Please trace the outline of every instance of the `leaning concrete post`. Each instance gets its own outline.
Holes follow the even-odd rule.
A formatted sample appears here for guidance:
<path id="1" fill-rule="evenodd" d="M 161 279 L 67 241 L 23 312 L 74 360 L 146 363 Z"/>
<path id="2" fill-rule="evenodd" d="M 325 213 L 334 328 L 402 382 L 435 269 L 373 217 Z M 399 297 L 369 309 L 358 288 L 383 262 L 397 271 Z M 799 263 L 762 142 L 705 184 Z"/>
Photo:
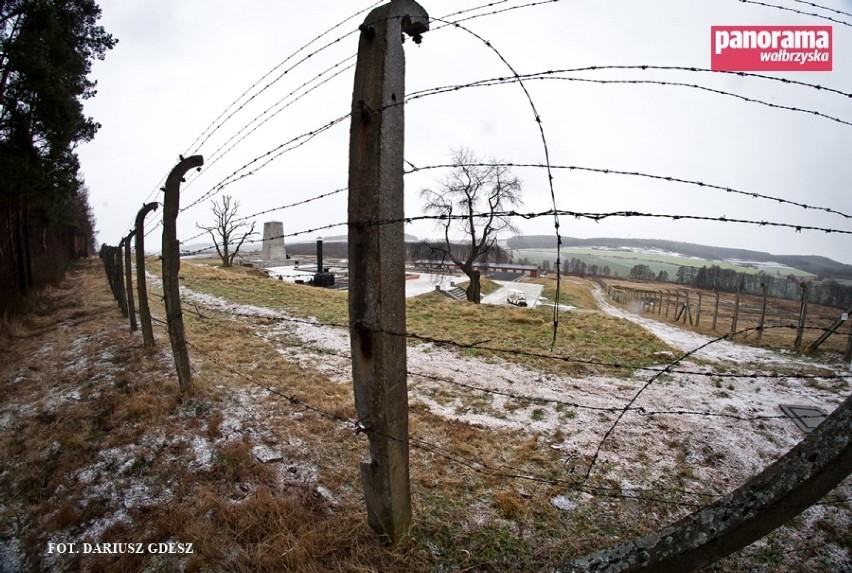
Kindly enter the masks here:
<path id="1" fill-rule="evenodd" d="M 797 351 L 801 347 L 804 329 L 807 315 L 808 297 L 808 283 L 802 281 L 801 285 L 802 293 L 800 313 L 796 337 L 794 343 L 794 347 Z"/>
<path id="2" fill-rule="evenodd" d="M 134 230 L 128 234 L 124 241 L 124 265 L 126 285 L 127 304 L 129 316 L 130 330 L 135 332 L 138 328 L 136 320 L 136 315 L 133 292 L 132 275 L 130 239 L 134 236 L 136 231 Z"/>
<path id="3" fill-rule="evenodd" d="M 136 262 L 138 303 L 143 342 L 145 350 L 152 351 L 155 345 L 153 333 L 150 310 L 148 302 L 145 268 L 144 234 L 144 220 L 149 211 L 156 210 L 159 205 L 155 202 L 144 205 L 138 212 L 135 224 L 135 240 Z"/>
<path id="4" fill-rule="evenodd" d="M 843 481 L 852 471 L 852 397 L 849 397 L 827 418 L 802 441 L 785 455 L 736 490 L 672 525 L 648 535 L 552 568 L 553 572 L 646 572 L 684 573 L 700 569 L 754 542 L 782 525 L 818 501 Z"/>
<path id="5" fill-rule="evenodd" d="M 162 245 L 162 272 L 165 308 L 169 334 L 177 372 L 181 394 L 189 393 L 192 389 L 190 365 L 186 344 L 179 290 L 179 273 L 180 263 L 179 242 L 176 236 L 176 221 L 179 209 L 179 190 L 184 174 L 191 169 L 203 165 L 203 156 L 195 155 L 181 160 L 173 169 L 166 180 L 164 201 Z"/>
<path id="6" fill-rule="evenodd" d="M 128 308 L 128 303 L 125 289 L 123 264 L 123 254 L 124 246 L 127 238 L 123 238 L 120 242 L 118 247 L 113 248 L 114 268 L 114 279 L 116 287 L 116 294 L 122 312 L 125 317 L 129 317 Z"/>
<path id="7" fill-rule="evenodd" d="M 409 531 L 411 520 L 409 464 L 405 320 L 403 159 L 405 63 L 402 34 L 406 33 L 419 43 L 421 34 L 428 30 L 428 14 L 414 0 L 393 0 L 369 13 L 362 26 L 355 77 L 350 135 L 349 200 L 349 312 L 355 404 L 359 421 L 366 429 L 370 444 L 371 462 L 360 465 L 370 527 L 393 542 L 397 542 Z M 391 224 L 370 224 L 371 221 L 398 221 Z"/>

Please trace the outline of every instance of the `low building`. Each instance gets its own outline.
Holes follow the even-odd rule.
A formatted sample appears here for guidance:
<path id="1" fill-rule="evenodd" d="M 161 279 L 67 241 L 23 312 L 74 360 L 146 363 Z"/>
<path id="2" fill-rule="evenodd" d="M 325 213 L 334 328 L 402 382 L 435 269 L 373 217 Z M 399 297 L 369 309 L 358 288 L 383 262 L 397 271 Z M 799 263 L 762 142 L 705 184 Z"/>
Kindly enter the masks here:
<path id="1" fill-rule="evenodd" d="M 487 276 L 492 273 L 516 275 L 517 277 L 524 276 L 535 278 L 539 277 L 541 273 L 541 267 L 537 265 L 529 265 L 509 263 L 475 263 L 474 268 Z M 442 272 L 457 272 L 461 267 L 450 260 L 419 259 L 414 262 L 414 267 L 416 268 Z"/>

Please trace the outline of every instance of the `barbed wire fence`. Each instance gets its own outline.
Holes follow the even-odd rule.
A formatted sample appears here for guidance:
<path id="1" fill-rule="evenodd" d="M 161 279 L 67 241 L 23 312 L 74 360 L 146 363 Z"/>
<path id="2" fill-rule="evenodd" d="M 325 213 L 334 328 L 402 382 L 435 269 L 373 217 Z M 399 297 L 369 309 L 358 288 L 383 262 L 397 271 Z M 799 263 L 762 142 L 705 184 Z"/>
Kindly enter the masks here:
<path id="1" fill-rule="evenodd" d="M 617 406 L 603 406 L 488 387 L 409 368 L 405 374 L 416 379 L 536 404 L 540 402 L 615 415 L 614 421 L 600 439 L 585 469 L 570 476 L 551 475 L 508 464 L 494 464 L 450 449 L 425 437 L 386 434 L 379 436 L 389 441 L 403 441 L 407 447 L 460 464 L 472 472 L 502 479 L 531 481 L 581 491 L 594 496 L 658 503 L 697 509 L 719 500 L 720 495 L 682 489 L 634 488 L 626 493 L 622 488 L 604 487 L 593 480 L 593 471 L 610 437 L 616 433 L 621 421 L 631 413 L 646 418 L 665 416 L 700 417 L 742 423 L 759 423 L 787 418 L 782 415 L 766 412 L 749 415 L 678 408 L 655 410 L 637 404 L 643 393 L 665 375 L 744 379 L 833 380 L 849 382 L 849 373 L 816 374 L 728 373 L 678 367 L 685 360 L 709 346 L 756 330 L 751 327 L 711 339 L 661 367 L 605 361 L 563 355 L 558 352 L 561 264 L 560 217 L 599 221 L 612 218 L 640 218 L 737 224 L 759 228 L 774 227 L 795 231 L 850 235 L 852 231 L 841 227 L 690 213 L 666 213 L 619 210 L 607 212 L 576 211 L 557 207 L 552 171 L 563 170 L 646 179 L 663 184 L 673 183 L 742 196 L 805 210 L 815 210 L 850 220 L 852 216 L 838 209 L 682 177 L 603 167 L 552 164 L 542 118 L 524 81 L 554 80 L 597 84 L 652 85 L 667 89 L 688 88 L 792 113 L 802 113 L 846 127 L 851 121 L 816 110 L 784 105 L 693 83 L 663 80 L 603 79 L 559 75 L 568 73 L 677 71 L 697 74 L 727 74 L 706 69 L 644 65 L 632 66 L 607 65 L 519 74 L 493 43 L 460 23 L 466 20 L 552 3 L 558 0 L 527 3 L 470 15 L 472 11 L 489 9 L 507 2 L 502 0 L 434 19 L 444 27 L 465 31 L 489 48 L 510 70 L 511 76 L 432 88 L 412 93 L 402 101 L 369 111 L 380 115 L 426 97 L 450 94 L 467 88 L 486 88 L 517 83 L 524 92 L 541 137 L 544 159 L 542 163 L 505 162 L 469 164 L 545 170 L 552 203 L 551 209 L 526 212 L 517 210 L 499 212 L 502 217 L 523 219 L 552 218 L 557 261 L 556 294 L 552 324 L 552 341 L 549 352 L 490 345 L 488 340 L 474 343 L 430 337 L 422 334 L 375 329 L 379 333 L 457 350 L 467 349 L 649 374 L 645 383 L 630 399 Z M 347 18 L 301 47 L 260 79 L 222 112 L 191 144 L 186 152 L 198 153 L 224 125 L 297 66 L 309 62 L 314 55 L 358 32 L 353 29 L 307 54 L 271 80 L 263 83 L 294 57 L 376 4 Z M 260 127 L 294 102 L 308 96 L 351 68 L 347 57 L 293 89 L 229 136 L 212 154 L 208 166 L 221 160 Z M 320 135 L 352 117 L 350 112 L 321 123 L 317 128 L 295 136 L 245 162 L 178 211 L 182 213 L 263 169 L 283 155 L 309 143 Z M 377 434 L 366 419 L 343 418 L 299 397 L 296 393 L 257 383 L 250 375 L 224 363 L 186 339 L 184 343 L 204 358 L 251 384 L 257 385 L 296 408 L 303 409 L 332 422 L 346 424 L 357 434 Z M 379 226 L 408 224 L 418 221 L 486 218 L 494 213 L 471 213 L 464 215 L 414 215 L 388 219 L 348 220 L 264 238 L 270 240 L 298 237 L 340 227 L 361 229 Z M 239 217 L 243 220 L 291 209 L 341 194 L 350 188 L 343 187 Z M 120 258 L 109 246 L 103 257 L 110 282 L 122 307 Z M 803 87 L 831 95 L 852 99 L 852 94 L 819 85 L 756 74 L 736 73 L 758 79 Z M 317 328 L 349 329 L 351 324 L 329 323 L 289 316 L 273 316 L 276 321 L 308 324 Z M 410 164 L 407 174 L 457 167 L 451 164 Z M 803 328 L 802 324 L 760 326 L 758 330 Z M 207 253 L 211 247 L 179 253 L 184 257 Z M 167 328 L 175 317 L 167 311 L 168 319 L 152 318 Z M 785 8 L 800 14 L 814 16 L 849 25 L 833 18 Z M 848 499 L 834 498 L 820 503 L 847 504 Z M 351 353 L 331 353 L 344 361 L 353 359 Z M 783 7 L 746 0 L 740 1 L 779 9 Z M 228 317 L 255 318 L 230 311 Z M 201 177 L 197 175 L 186 180 L 186 188 Z M 827 332 L 826 328 L 804 327 L 819 333 Z M 467 13 L 467 17 L 453 21 L 449 19 Z M 181 242 L 187 243 L 199 237 L 200 233 Z M 211 313 L 222 309 L 206 307 Z"/>

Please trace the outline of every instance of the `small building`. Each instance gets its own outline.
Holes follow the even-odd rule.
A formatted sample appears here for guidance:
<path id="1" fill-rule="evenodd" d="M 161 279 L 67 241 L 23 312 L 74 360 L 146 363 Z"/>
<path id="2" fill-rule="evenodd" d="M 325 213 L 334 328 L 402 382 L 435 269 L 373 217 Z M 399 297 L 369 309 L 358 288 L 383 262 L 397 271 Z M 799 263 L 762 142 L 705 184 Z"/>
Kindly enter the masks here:
<path id="1" fill-rule="evenodd" d="M 499 273 L 502 275 L 513 275 L 519 278 L 523 276 L 534 278 L 538 278 L 541 273 L 541 267 L 537 265 L 529 265 L 509 263 L 475 263 L 474 268 L 487 276 L 492 273 Z M 442 272 L 457 272 L 461 267 L 450 260 L 417 259 L 414 263 L 414 267 L 421 269 Z"/>

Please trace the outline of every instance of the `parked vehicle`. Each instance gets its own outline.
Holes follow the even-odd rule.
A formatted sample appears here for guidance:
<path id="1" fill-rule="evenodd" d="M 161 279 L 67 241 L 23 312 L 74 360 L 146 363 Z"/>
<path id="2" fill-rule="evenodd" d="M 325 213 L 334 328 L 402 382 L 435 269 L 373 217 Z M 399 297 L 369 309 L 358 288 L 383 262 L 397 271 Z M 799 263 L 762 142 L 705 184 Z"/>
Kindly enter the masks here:
<path id="1" fill-rule="evenodd" d="M 512 289 L 508 292 L 507 301 L 508 303 L 519 307 L 527 307 L 527 302 L 525 293 L 521 291 Z"/>

